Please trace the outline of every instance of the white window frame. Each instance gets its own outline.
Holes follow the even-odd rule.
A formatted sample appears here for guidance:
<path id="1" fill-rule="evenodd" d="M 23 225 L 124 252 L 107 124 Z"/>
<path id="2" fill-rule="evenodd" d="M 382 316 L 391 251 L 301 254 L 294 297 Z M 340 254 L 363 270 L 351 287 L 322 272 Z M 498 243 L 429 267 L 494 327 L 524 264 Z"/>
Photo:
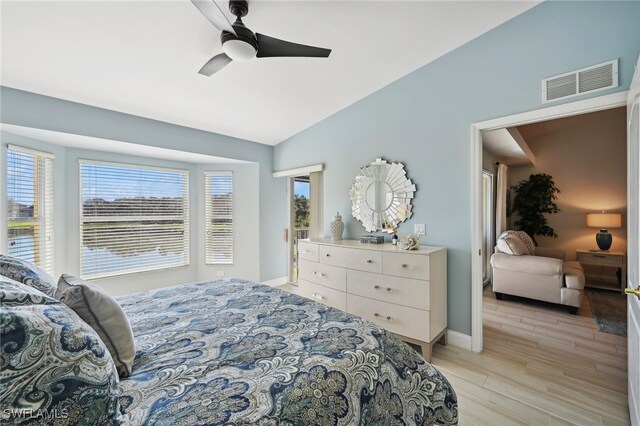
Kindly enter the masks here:
<path id="1" fill-rule="evenodd" d="M 79 195 L 79 254 L 80 276 L 86 279 L 99 279 L 127 275 L 166 270 L 190 266 L 190 173 L 188 169 L 169 168 L 136 164 L 132 163 L 110 162 L 86 159 L 78 159 Z M 97 274 L 87 275 L 83 274 L 83 226 L 85 222 L 83 215 L 83 178 L 82 165 L 93 165 L 141 170 L 178 173 L 182 174 L 184 178 L 184 193 L 183 195 L 185 208 L 182 217 L 184 224 L 184 260 L 182 264 L 165 266 L 159 265 L 153 265 L 146 267 L 141 267 L 134 270 L 111 271 Z M 134 217 L 120 216 L 114 221 L 131 219 Z M 110 218 L 107 215 L 103 220 Z"/>
<path id="2" fill-rule="evenodd" d="M 42 207 L 44 212 L 41 217 L 43 231 L 39 231 L 41 236 L 38 241 L 33 241 L 39 245 L 38 251 L 45 258 L 38 262 L 33 263 L 49 274 L 53 275 L 55 267 L 54 264 L 55 259 L 54 238 L 55 227 L 54 224 L 54 216 L 55 212 L 54 207 L 55 187 L 54 166 L 55 155 L 49 153 L 20 146 L 8 144 L 6 156 L 7 177 L 6 186 L 6 204 L 5 208 L 8 209 L 9 185 L 8 175 L 9 171 L 9 163 L 10 151 L 33 156 L 35 162 L 37 156 L 45 161 L 44 166 L 44 175 L 41 181 L 34 181 L 34 189 L 41 185 L 45 187 L 37 191 L 40 194 L 38 202 Z M 6 246 L 7 254 L 9 251 L 9 241 L 8 237 L 9 219 L 8 210 L 3 212 L 6 216 L 7 220 L 5 227 L 7 233 Z"/>
<path id="3" fill-rule="evenodd" d="M 205 237 L 204 241 L 205 257 L 205 265 L 233 265 L 235 260 L 235 196 L 235 179 L 233 171 L 227 170 L 204 171 L 205 185 L 204 184 L 205 199 Z M 210 245 L 209 240 L 211 231 L 211 215 L 210 178 L 216 175 L 231 177 L 231 240 L 231 258 L 223 261 L 214 261 L 212 258 L 213 241 Z"/>

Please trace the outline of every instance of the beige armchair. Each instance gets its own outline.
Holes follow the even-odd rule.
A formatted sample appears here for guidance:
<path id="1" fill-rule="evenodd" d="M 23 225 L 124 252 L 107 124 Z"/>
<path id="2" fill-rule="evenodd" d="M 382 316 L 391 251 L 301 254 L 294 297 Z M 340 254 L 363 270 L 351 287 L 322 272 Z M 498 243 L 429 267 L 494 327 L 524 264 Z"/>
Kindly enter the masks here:
<path id="1" fill-rule="evenodd" d="M 496 246 L 496 251 L 492 256 L 491 261 L 493 276 L 493 289 L 497 299 L 502 300 L 504 294 L 524 297 L 568 306 L 570 314 L 575 314 L 582 303 L 583 298 L 582 294 L 584 287 L 584 274 L 581 265 L 575 261 L 565 261 L 565 253 L 561 250 L 539 247 L 535 247 L 533 255 L 529 254 L 519 255 L 502 252 Z"/>

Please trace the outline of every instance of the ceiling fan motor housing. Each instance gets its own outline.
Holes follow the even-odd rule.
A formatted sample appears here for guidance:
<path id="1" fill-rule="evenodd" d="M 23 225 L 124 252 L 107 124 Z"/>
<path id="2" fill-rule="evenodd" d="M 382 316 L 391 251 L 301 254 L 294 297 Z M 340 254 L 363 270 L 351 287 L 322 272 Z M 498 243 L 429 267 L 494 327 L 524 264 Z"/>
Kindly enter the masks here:
<path id="1" fill-rule="evenodd" d="M 255 34 L 243 24 L 239 16 L 235 23 L 232 25 L 237 35 L 224 31 L 221 34 L 221 40 L 223 49 L 228 56 L 234 60 L 239 61 L 248 61 L 254 58 L 257 52 L 258 46 Z"/>

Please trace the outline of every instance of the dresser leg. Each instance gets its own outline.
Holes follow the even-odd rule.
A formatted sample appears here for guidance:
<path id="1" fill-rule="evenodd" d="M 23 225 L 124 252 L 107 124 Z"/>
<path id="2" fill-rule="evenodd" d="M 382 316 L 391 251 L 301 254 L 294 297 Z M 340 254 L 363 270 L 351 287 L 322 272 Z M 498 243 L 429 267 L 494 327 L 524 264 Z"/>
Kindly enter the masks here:
<path id="1" fill-rule="evenodd" d="M 426 361 L 431 362 L 432 352 L 432 345 L 428 343 L 424 343 L 419 346 L 421 346 L 422 354 Z"/>
<path id="2" fill-rule="evenodd" d="M 447 344 L 447 336 L 446 329 L 438 341 L 441 345 L 446 346 Z"/>

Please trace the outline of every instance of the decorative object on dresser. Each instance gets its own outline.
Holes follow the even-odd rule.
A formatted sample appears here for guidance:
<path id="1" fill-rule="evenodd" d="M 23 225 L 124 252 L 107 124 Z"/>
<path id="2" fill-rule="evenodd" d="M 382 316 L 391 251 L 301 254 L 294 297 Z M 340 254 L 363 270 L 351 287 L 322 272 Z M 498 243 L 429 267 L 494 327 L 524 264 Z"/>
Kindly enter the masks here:
<path id="1" fill-rule="evenodd" d="M 365 235 L 361 237 L 360 242 L 364 244 L 383 244 L 384 242 L 384 238 L 383 236 L 369 235 Z"/>
<path id="2" fill-rule="evenodd" d="M 626 253 L 622 252 L 608 251 L 596 251 L 584 249 L 578 249 L 576 252 L 576 260 L 582 265 L 586 265 L 616 268 L 617 285 L 608 285 L 603 282 L 596 282 L 592 279 L 586 281 L 585 286 L 597 288 L 624 292 L 627 284 L 626 261 Z"/>
<path id="3" fill-rule="evenodd" d="M 378 157 L 373 163 L 360 169 L 350 190 L 350 196 L 352 203 L 352 216 L 360 221 L 368 232 L 384 231 L 388 233 L 393 233 L 400 223 L 411 217 L 411 201 L 417 188 L 406 176 L 403 163 L 390 163 Z"/>
<path id="4" fill-rule="evenodd" d="M 337 212 L 333 220 L 330 224 L 329 228 L 332 240 L 342 240 L 343 233 L 344 229 L 344 223 L 340 214 Z"/>
<path id="5" fill-rule="evenodd" d="M 587 214 L 587 226 L 592 227 L 601 228 L 599 233 L 596 234 L 596 242 L 600 250 L 608 251 L 612 243 L 612 235 L 607 230 L 607 228 L 621 228 L 621 214 L 617 213 L 606 213 L 603 211 L 600 213 L 591 213 Z"/>
<path id="6" fill-rule="evenodd" d="M 404 340 L 421 346 L 424 358 L 430 361 L 432 345 L 440 339 L 446 344 L 447 312 L 447 252 L 445 248 L 424 246 L 412 251 L 405 251 L 394 245 L 371 245 L 352 240 L 337 242 L 324 238 L 299 241 L 300 247 L 305 249 L 300 251 L 300 294 L 311 299 L 364 318 L 398 335 Z"/>
<path id="7" fill-rule="evenodd" d="M 401 249 L 406 250 L 414 250 L 419 248 L 419 242 L 420 238 L 419 235 L 413 234 L 405 236 L 403 238 L 399 240 L 398 244 Z"/>

